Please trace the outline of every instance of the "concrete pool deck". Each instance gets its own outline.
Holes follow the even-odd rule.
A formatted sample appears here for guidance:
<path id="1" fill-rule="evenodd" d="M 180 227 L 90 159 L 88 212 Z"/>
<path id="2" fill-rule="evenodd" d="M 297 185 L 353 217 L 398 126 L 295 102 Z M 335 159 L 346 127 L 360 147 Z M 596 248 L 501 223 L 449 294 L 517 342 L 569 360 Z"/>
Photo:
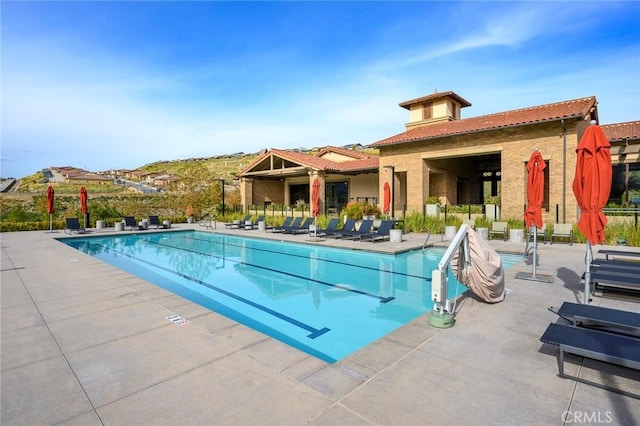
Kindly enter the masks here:
<path id="1" fill-rule="evenodd" d="M 553 275 L 553 284 L 515 279 L 517 271 L 531 272 L 531 264 L 524 260 L 506 271 L 506 287 L 511 290 L 505 301 L 491 306 L 467 296 L 458 302 L 455 327 L 439 330 L 428 325 L 426 314 L 339 362 L 330 365 L 54 240 L 69 235 L 59 232 L 34 231 L 0 234 L 1 246 L 1 425 L 131 425 L 135 424 L 224 425 L 416 425 L 421 424 L 490 425 L 593 423 L 635 425 L 640 417 L 640 372 L 571 355 L 565 359 L 565 373 L 636 395 L 624 395 L 558 376 L 558 349 L 538 341 L 548 324 L 559 320 L 548 308 L 566 301 L 582 303 L 584 287 L 579 277 L 584 270 L 585 245 L 539 244 L 539 273 Z M 594 294 L 592 304 L 640 313 L 640 298 Z M 422 246 L 426 234 L 406 234 L 401 243 L 375 243 L 375 249 L 392 251 Z M 213 231 L 304 242 L 309 235 L 284 236 L 260 231 L 227 230 L 219 228 Z M 521 253 L 525 244 L 490 240 L 497 251 Z M 374 247 L 373 243 L 329 240 L 315 243 L 362 249 Z M 190 321 L 181 327 L 166 319 L 173 314 Z M 205 230 L 198 225 L 178 224 L 174 230 Z M 93 230 L 93 234 L 115 234 L 114 228 Z M 429 242 L 446 245 L 438 235 Z"/>

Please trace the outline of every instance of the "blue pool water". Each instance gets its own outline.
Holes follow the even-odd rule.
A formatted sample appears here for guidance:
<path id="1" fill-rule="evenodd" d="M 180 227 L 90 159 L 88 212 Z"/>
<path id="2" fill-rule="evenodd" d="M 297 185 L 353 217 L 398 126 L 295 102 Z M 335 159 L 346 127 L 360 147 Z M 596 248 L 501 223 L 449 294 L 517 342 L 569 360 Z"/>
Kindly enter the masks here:
<path id="1" fill-rule="evenodd" d="M 443 252 L 435 250 L 414 251 L 391 255 L 243 237 L 188 231 L 115 236 L 77 238 L 62 240 L 66 244 L 146 280 L 156 285 L 273 337 L 328 362 L 335 362 L 432 309 L 431 292 L 431 270 L 436 269 Z M 449 298 L 467 290 L 451 276 Z"/>

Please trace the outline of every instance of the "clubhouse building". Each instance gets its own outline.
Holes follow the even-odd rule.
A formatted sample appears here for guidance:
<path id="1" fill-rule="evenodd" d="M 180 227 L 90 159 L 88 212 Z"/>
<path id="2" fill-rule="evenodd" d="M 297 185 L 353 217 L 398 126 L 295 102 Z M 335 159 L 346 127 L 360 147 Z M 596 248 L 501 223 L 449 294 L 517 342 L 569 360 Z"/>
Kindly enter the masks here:
<path id="1" fill-rule="evenodd" d="M 520 217 L 526 204 L 526 165 L 534 149 L 540 151 L 546 163 L 543 217 L 545 222 L 571 223 L 577 220 L 577 205 L 571 188 L 576 162 L 575 149 L 584 131 L 592 120 L 599 121 L 596 97 L 587 97 L 464 119 L 460 111 L 472 104 L 451 91 L 436 93 L 399 103 L 410 115 L 404 131 L 373 143 L 370 147 L 378 149 L 379 155 L 348 149 L 328 146 L 314 154 L 274 149 L 267 151 L 238 174 L 243 205 L 283 204 L 289 206 L 309 202 L 310 187 L 317 178 L 320 182 L 320 213 L 336 214 L 350 201 L 362 201 L 378 205 L 382 211 L 383 189 L 387 182 L 391 188 L 392 207 L 390 214 L 397 217 L 410 212 L 423 212 L 428 198 L 437 197 L 442 205 L 498 203 L 501 207 L 501 218 Z M 619 203 L 625 201 L 631 172 L 640 170 L 640 121 L 601 125 L 612 146 L 611 152 L 614 175 L 611 198 Z"/>

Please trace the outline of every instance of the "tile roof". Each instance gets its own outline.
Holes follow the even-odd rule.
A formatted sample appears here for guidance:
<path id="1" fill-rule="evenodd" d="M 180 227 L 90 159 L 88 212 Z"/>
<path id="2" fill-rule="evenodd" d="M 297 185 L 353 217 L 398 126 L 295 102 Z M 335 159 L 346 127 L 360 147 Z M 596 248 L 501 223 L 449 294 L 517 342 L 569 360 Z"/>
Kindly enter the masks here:
<path id="1" fill-rule="evenodd" d="M 332 146 L 328 146 L 323 148 L 319 151 L 317 155 L 321 156 L 325 153 L 329 152 L 333 152 L 347 156 L 349 156 L 355 159 L 363 159 L 368 158 L 374 156 L 374 155 L 364 152 L 346 148 Z"/>
<path id="2" fill-rule="evenodd" d="M 446 92 L 437 92 L 430 95 L 425 96 L 406 101 L 400 103 L 399 106 L 408 109 L 412 105 L 446 97 L 449 97 L 461 104 L 461 107 L 468 107 L 472 104 L 452 91 L 448 91 Z"/>
<path id="3" fill-rule="evenodd" d="M 420 127 L 416 127 L 404 132 L 376 142 L 371 145 L 377 147 L 450 136 L 466 134 L 535 123 L 573 118 L 581 118 L 588 114 L 596 104 L 595 96 L 520 109 L 487 115 L 425 125 Z"/>
<path id="4" fill-rule="evenodd" d="M 321 150 L 320 153 L 325 153 L 330 151 L 354 157 L 354 159 L 341 162 L 336 162 L 314 155 L 288 150 L 271 149 L 259 157 L 253 162 L 238 173 L 238 177 L 248 172 L 256 165 L 263 161 L 266 156 L 275 155 L 281 158 L 301 165 L 317 171 L 338 172 L 372 171 L 378 169 L 379 161 L 379 156 L 330 146 Z"/>
<path id="5" fill-rule="evenodd" d="M 640 140 L 640 121 L 630 121 L 632 122 L 627 122 L 611 124 L 607 125 L 601 125 L 601 127 L 610 142 L 622 141 L 626 139 L 629 140 Z"/>

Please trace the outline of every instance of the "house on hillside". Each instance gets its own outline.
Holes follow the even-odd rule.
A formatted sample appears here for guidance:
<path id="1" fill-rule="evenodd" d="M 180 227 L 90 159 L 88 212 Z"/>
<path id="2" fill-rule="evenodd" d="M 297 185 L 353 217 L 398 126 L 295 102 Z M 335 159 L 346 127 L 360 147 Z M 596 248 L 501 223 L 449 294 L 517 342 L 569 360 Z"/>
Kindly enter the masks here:
<path id="1" fill-rule="evenodd" d="M 62 167 L 50 167 L 51 175 L 50 182 L 83 185 L 87 184 L 104 185 L 112 185 L 113 181 L 110 177 L 101 175 L 82 169 L 70 166 L 64 166 Z"/>
<path id="2" fill-rule="evenodd" d="M 584 131 L 592 120 L 599 121 L 596 97 L 587 97 L 463 119 L 461 110 L 472 104 L 452 91 L 435 93 L 400 103 L 410 113 L 404 131 L 371 144 L 379 151 L 379 157 L 356 150 L 328 146 L 315 155 L 283 150 L 271 149 L 239 173 L 243 206 L 281 203 L 291 207 L 298 200 L 309 202 L 310 189 L 316 177 L 321 181 L 321 213 L 337 213 L 349 201 L 359 200 L 377 204 L 382 210 L 383 188 L 387 182 L 391 189 L 391 215 L 398 217 L 410 212 L 424 213 L 427 198 L 437 196 L 443 204 L 484 204 L 488 199 L 500 203 L 502 218 L 521 217 L 526 204 L 526 164 L 536 148 L 546 161 L 543 218 L 546 222 L 576 222 L 577 206 L 572 190 L 576 159 L 575 149 Z M 614 175 L 611 197 L 619 202 L 624 192 L 628 193 L 629 173 L 640 173 L 640 121 L 601 126 L 612 144 L 611 152 Z"/>

